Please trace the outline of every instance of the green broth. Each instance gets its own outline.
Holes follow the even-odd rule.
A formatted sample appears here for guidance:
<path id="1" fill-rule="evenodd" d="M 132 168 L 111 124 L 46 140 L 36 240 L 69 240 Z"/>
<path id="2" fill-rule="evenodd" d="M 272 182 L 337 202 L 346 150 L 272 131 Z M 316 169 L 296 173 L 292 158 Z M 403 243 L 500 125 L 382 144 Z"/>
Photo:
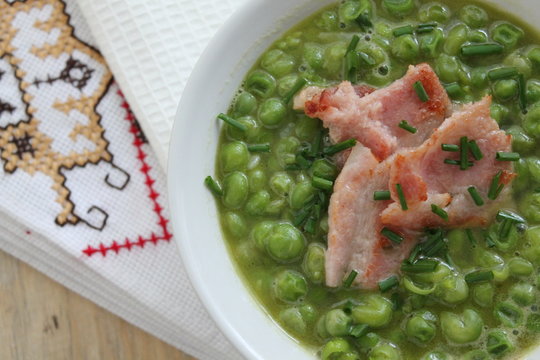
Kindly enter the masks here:
<path id="1" fill-rule="evenodd" d="M 540 40 L 537 33 L 520 21 L 482 3 L 459 1 L 437 3 L 421 1 L 414 2 L 414 10 L 407 14 L 407 1 L 401 1 L 403 6 L 390 7 L 394 13 L 406 14 L 399 17 L 391 15 L 379 0 L 373 2 L 348 0 L 321 10 L 286 33 L 263 54 L 248 74 L 228 114 L 246 127 L 246 132 L 227 124 L 223 125 L 217 157 L 216 177 L 223 187 L 224 195 L 217 201 L 224 235 L 240 273 L 265 310 L 293 337 L 316 352 L 322 349 L 322 358 L 337 359 L 383 358 L 397 352 L 405 359 L 414 359 L 438 351 L 461 359 L 474 350 L 495 352 L 500 336 L 492 331 L 501 329 L 516 350 L 503 353 L 503 357 L 512 357 L 530 348 L 539 338 L 538 288 L 540 257 L 540 230 L 537 236 L 534 227 L 540 222 L 540 162 L 540 148 L 535 140 L 540 136 L 540 72 Z M 511 234 L 516 244 L 490 244 L 484 240 L 489 229 L 474 229 L 475 245 L 469 241 L 464 231 L 456 230 L 445 234 L 452 266 L 449 271 L 463 285 L 465 275 L 477 269 L 495 269 L 495 280 L 468 286 L 468 291 L 437 291 L 428 295 L 414 295 L 404 287 L 402 275 L 400 285 L 382 294 L 385 298 L 394 300 L 391 320 L 387 319 L 384 311 L 375 319 L 368 305 L 364 310 L 354 307 L 372 293 L 364 290 L 326 287 L 321 266 L 326 245 L 328 192 L 311 186 L 312 176 L 331 181 L 337 176 L 337 170 L 330 158 L 319 160 L 306 169 L 291 170 L 303 162 L 297 156 L 323 133 L 322 145 L 329 146 L 328 138 L 319 121 L 294 111 L 282 101 L 301 75 L 312 85 L 329 86 L 344 80 L 343 61 L 348 44 L 355 33 L 361 37 L 357 49 L 366 55 L 357 74 L 359 83 L 382 87 L 403 76 L 409 64 L 428 62 L 437 73 L 454 101 L 460 103 L 475 101 L 487 94 L 493 94 L 492 116 L 514 137 L 513 148 L 522 155 L 516 168 L 519 175 L 512 186 L 518 212 L 526 218 L 529 229 L 514 227 Z M 442 312 L 461 314 L 467 309 L 474 309 L 483 321 L 482 333 L 477 340 L 461 345 L 452 345 L 446 338 L 466 336 L 468 330 L 451 331 L 452 317 Z M 514 67 L 524 75 L 527 84 L 528 114 L 522 114 L 519 102 L 519 86 L 514 78 L 490 80 L 487 72 L 502 66 Z M 458 55 L 462 45 L 494 42 L 495 38 L 506 46 L 503 54 L 469 58 Z M 435 22 L 438 29 L 420 34 L 393 36 L 394 28 Z M 373 26 L 349 21 L 365 3 L 371 5 L 370 17 Z M 305 207 L 315 202 L 322 212 L 316 221 L 310 220 L 311 212 L 301 225 L 294 227 Z M 361 322 L 373 321 L 368 334 L 358 337 L 350 336 L 350 328 L 356 325 L 357 334 L 362 332 Z M 486 13 L 462 10 L 463 6 L 472 4 L 481 7 Z M 372 303 L 385 309 L 391 302 L 378 298 Z M 522 314 L 519 325 L 512 326 L 516 312 Z M 328 356 L 332 348 L 341 349 L 341 355 Z M 266 153 L 265 147 L 249 147 L 269 143 L 271 151 Z M 441 317 L 447 325 L 445 335 L 441 329 Z M 521 31 L 522 35 L 515 44 L 513 36 Z M 506 26 L 507 22 L 516 25 L 518 30 Z"/>

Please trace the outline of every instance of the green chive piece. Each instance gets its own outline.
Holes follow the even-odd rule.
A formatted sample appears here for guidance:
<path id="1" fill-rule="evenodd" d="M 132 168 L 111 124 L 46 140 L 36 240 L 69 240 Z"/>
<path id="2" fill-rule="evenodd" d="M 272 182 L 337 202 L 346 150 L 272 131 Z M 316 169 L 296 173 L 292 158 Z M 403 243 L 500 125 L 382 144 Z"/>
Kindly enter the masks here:
<path id="1" fill-rule="evenodd" d="M 511 230 L 512 226 L 513 224 L 514 226 L 514 221 L 513 221 L 509 219 L 504 219 L 501 224 L 500 229 L 499 236 L 502 240 L 503 239 L 507 238 Z"/>
<path id="2" fill-rule="evenodd" d="M 453 152 L 457 152 L 459 151 L 459 147 L 458 145 L 450 144 L 441 144 L 441 149 L 444 151 Z"/>
<path id="3" fill-rule="evenodd" d="M 375 191 L 374 194 L 374 200 L 378 201 L 379 200 L 389 200 L 391 199 L 391 195 L 390 191 L 386 190 L 382 190 L 380 191 Z"/>
<path id="4" fill-rule="evenodd" d="M 523 74 L 519 74 L 518 78 L 519 96 L 519 102 L 520 108 L 523 114 L 527 114 L 527 107 L 528 103 L 527 102 L 526 89 L 526 85 L 525 78 Z"/>
<path id="5" fill-rule="evenodd" d="M 357 324 L 359 325 L 352 326 L 349 331 L 349 335 L 354 337 L 357 338 L 361 337 L 365 335 L 369 332 L 369 326 L 365 324 Z"/>
<path id="6" fill-rule="evenodd" d="M 502 67 L 500 68 L 499 68 L 488 71 L 487 76 L 489 80 L 494 81 L 502 79 L 510 78 L 514 77 L 518 75 L 518 71 L 517 68 L 513 67 Z"/>
<path id="7" fill-rule="evenodd" d="M 417 26 L 416 33 L 418 33 L 418 34 L 431 32 L 437 27 L 437 23 L 426 23 L 424 24 L 420 24 Z"/>
<path id="8" fill-rule="evenodd" d="M 223 195 L 223 191 L 221 187 L 218 182 L 213 179 L 212 176 L 207 176 L 204 181 L 204 182 L 207 187 L 213 194 L 217 196 L 221 196 Z"/>
<path id="9" fill-rule="evenodd" d="M 466 45 L 461 47 L 461 54 L 464 56 L 475 56 L 480 55 L 484 56 L 488 55 L 499 54 L 504 51 L 504 46 L 497 43 L 483 43 L 485 44 L 480 44 Z"/>
<path id="10" fill-rule="evenodd" d="M 363 13 L 365 14 L 360 14 L 355 20 L 358 25 L 359 25 L 364 32 L 364 27 L 372 27 L 373 25 L 370 19 L 369 18 L 367 13 Z"/>
<path id="11" fill-rule="evenodd" d="M 231 117 L 225 114 L 221 113 L 216 117 L 219 119 L 236 128 L 244 132 L 247 131 L 247 126 L 238 121 Z"/>
<path id="12" fill-rule="evenodd" d="M 344 141 L 334 145 L 328 147 L 323 150 L 324 155 L 330 156 L 347 149 L 354 147 L 356 144 L 356 139 L 350 139 L 345 141 Z"/>
<path id="13" fill-rule="evenodd" d="M 417 244 L 413 249 L 410 254 L 407 260 L 409 263 L 413 263 L 416 259 L 422 249 L 422 248 L 421 244 Z"/>
<path id="14" fill-rule="evenodd" d="M 347 54 L 350 52 L 356 51 L 356 48 L 358 44 L 360 39 L 358 35 L 355 34 L 351 39 L 351 40 L 347 48 L 346 53 Z"/>
<path id="15" fill-rule="evenodd" d="M 490 232 L 489 231 L 485 237 L 486 243 L 489 249 L 495 246 L 495 242 L 492 237 L 494 235 Z"/>
<path id="16" fill-rule="evenodd" d="M 293 86 L 285 95 L 283 98 L 285 104 L 287 104 L 291 101 L 295 94 L 307 84 L 307 80 L 305 78 L 301 77 L 300 77 Z"/>
<path id="17" fill-rule="evenodd" d="M 297 171 L 301 170 L 301 167 L 297 164 L 290 164 L 286 165 L 284 169 L 288 171 Z"/>
<path id="18" fill-rule="evenodd" d="M 400 310 L 402 307 L 404 302 L 399 293 L 395 292 L 391 295 L 391 300 L 393 307 L 392 307 L 394 311 Z"/>
<path id="19" fill-rule="evenodd" d="M 443 219 L 443 220 L 448 221 L 448 214 L 445 210 L 434 204 L 431 204 L 431 209 L 433 213 L 434 213 Z"/>
<path id="20" fill-rule="evenodd" d="M 465 281 L 470 284 L 483 282 L 490 281 L 494 279 L 494 275 L 492 271 L 476 271 L 465 275 Z"/>
<path id="21" fill-rule="evenodd" d="M 403 192 L 402 185 L 400 184 L 396 184 L 396 187 L 398 196 L 402 210 L 408 210 L 408 206 Z"/>
<path id="22" fill-rule="evenodd" d="M 328 180 L 320 177 L 314 176 L 312 179 L 312 186 L 319 189 L 326 191 L 331 191 L 333 187 L 333 181 Z"/>
<path id="23" fill-rule="evenodd" d="M 311 201 L 311 202 L 298 211 L 298 213 L 294 216 L 292 221 L 293 225 L 297 227 L 301 225 L 306 221 L 312 210 L 314 206 L 314 201 Z"/>
<path id="24" fill-rule="evenodd" d="M 357 82 L 357 76 L 359 65 L 359 57 L 357 52 L 355 51 L 351 51 L 346 54 L 345 61 L 345 78 L 353 84 Z"/>
<path id="25" fill-rule="evenodd" d="M 398 234 L 386 227 L 384 227 L 381 231 L 381 235 L 382 235 L 394 243 L 399 244 L 405 239 L 400 235 Z"/>
<path id="26" fill-rule="evenodd" d="M 403 129 L 413 134 L 415 134 L 417 131 L 418 130 L 414 127 L 408 124 L 409 123 L 405 120 L 404 120 L 400 122 L 398 126 Z"/>
<path id="27" fill-rule="evenodd" d="M 518 215 L 512 212 L 508 211 L 501 210 L 497 213 L 496 218 L 496 220 L 500 222 L 506 219 L 519 223 L 526 223 L 525 219 Z"/>
<path id="28" fill-rule="evenodd" d="M 424 102 L 425 102 L 429 101 L 429 97 L 421 81 L 416 81 L 413 85 L 413 87 L 421 101 Z"/>
<path id="29" fill-rule="evenodd" d="M 467 189 L 473 200 L 477 206 L 481 206 L 485 203 L 484 202 L 480 195 L 478 191 L 475 186 L 471 186 Z"/>
<path id="30" fill-rule="evenodd" d="M 471 229 L 467 229 L 465 230 L 468 240 L 470 241 L 471 245 L 476 245 L 477 243 L 477 242 Z"/>
<path id="31" fill-rule="evenodd" d="M 400 27 L 394 29 L 393 31 L 393 35 L 396 37 L 397 37 L 408 34 L 413 34 L 414 30 L 413 26 L 411 25 L 408 25 Z"/>
<path id="32" fill-rule="evenodd" d="M 478 145 L 475 140 L 472 140 L 468 142 L 469 150 L 470 150 L 473 156 L 476 160 L 481 160 L 483 157 L 483 155 Z"/>
<path id="33" fill-rule="evenodd" d="M 314 218 L 310 217 L 309 217 L 304 227 L 304 230 L 309 233 L 312 234 L 316 233 L 315 232 L 316 226 L 316 221 Z"/>
<path id="34" fill-rule="evenodd" d="M 520 157 L 519 153 L 513 152 L 497 152 L 496 155 L 496 160 L 503 161 L 517 161 L 521 158 Z"/>
<path id="35" fill-rule="evenodd" d="M 492 180 L 488 193 L 488 198 L 494 201 L 497 197 L 498 193 L 497 193 L 500 186 L 504 187 L 504 184 L 499 184 L 500 178 L 502 175 L 502 171 L 501 169 L 492 179 Z"/>
<path id="36" fill-rule="evenodd" d="M 449 96 L 453 99 L 458 99 L 466 95 L 465 91 L 463 89 L 459 84 L 454 82 L 444 86 Z"/>
<path id="37" fill-rule="evenodd" d="M 460 140 L 460 169 L 462 170 L 466 170 L 469 168 L 468 153 L 468 139 L 466 136 L 462 136 Z"/>
<path id="38" fill-rule="evenodd" d="M 350 288 L 358 274 L 358 272 L 354 270 L 352 270 L 348 276 L 344 281 L 343 284 L 343 288 Z"/>
<path id="39" fill-rule="evenodd" d="M 302 155 L 302 153 L 298 153 L 295 158 L 296 159 L 296 163 L 300 168 L 301 169 L 308 169 L 311 167 L 312 163 L 312 162 Z"/>
<path id="40" fill-rule="evenodd" d="M 314 141 L 311 148 L 311 153 L 312 157 L 319 157 L 320 155 L 321 148 L 323 144 L 323 139 L 324 135 L 323 131 L 318 131 L 318 133 L 317 133 Z"/>
<path id="41" fill-rule="evenodd" d="M 270 152 L 270 144 L 266 143 L 267 144 L 257 144 L 247 145 L 247 147 L 248 151 L 253 152 Z"/>
<path id="42" fill-rule="evenodd" d="M 358 55 L 361 60 L 369 66 L 372 66 L 376 64 L 376 62 L 371 56 L 364 52 L 358 52 Z"/>
<path id="43" fill-rule="evenodd" d="M 379 282 L 378 281 L 378 286 L 381 292 L 385 292 L 395 287 L 399 284 L 399 280 L 397 276 L 393 275 L 386 279 Z"/>
<path id="44" fill-rule="evenodd" d="M 444 163 L 447 164 L 452 165 L 456 165 L 460 166 L 461 165 L 461 161 L 459 160 L 448 159 L 444 159 Z M 472 161 L 468 161 L 468 166 L 471 167 L 474 165 Z"/>
<path id="45" fill-rule="evenodd" d="M 426 259 L 422 259 L 412 264 L 407 263 L 403 263 L 401 266 L 401 270 L 404 272 L 411 273 L 426 273 L 435 271 L 436 267 L 437 267 L 438 263 L 436 260 Z"/>

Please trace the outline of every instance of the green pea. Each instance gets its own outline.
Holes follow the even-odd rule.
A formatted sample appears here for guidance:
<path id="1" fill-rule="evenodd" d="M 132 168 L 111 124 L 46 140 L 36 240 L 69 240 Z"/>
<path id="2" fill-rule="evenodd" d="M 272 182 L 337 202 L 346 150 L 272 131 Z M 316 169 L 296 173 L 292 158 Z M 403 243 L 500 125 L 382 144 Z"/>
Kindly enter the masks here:
<path id="1" fill-rule="evenodd" d="M 382 4 L 385 10 L 390 14 L 396 17 L 402 17 L 407 15 L 411 13 L 415 8 L 415 4 L 413 0 L 383 0 Z"/>
<path id="2" fill-rule="evenodd" d="M 462 314 L 459 315 L 454 313 L 443 311 L 440 316 L 442 332 L 447 339 L 453 343 L 462 344 L 473 342 L 479 338 L 483 329 L 483 321 L 480 315 L 475 310 L 469 309 L 465 309 Z"/>
<path id="3" fill-rule="evenodd" d="M 465 24 L 458 23 L 458 24 L 451 28 L 447 36 L 446 40 L 444 44 L 444 50 L 448 55 L 455 56 L 459 54 L 462 45 L 467 41 L 469 29 Z"/>
<path id="4" fill-rule="evenodd" d="M 312 186 L 310 181 L 304 181 L 296 184 L 290 194 L 290 198 L 289 200 L 291 208 L 295 210 L 299 210 L 312 200 L 315 196 L 316 189 Z"/>
<path id="5" fill-rule="evenodd" d="M 440 23 L 444 23 L 448 21 L 451 15 L 451 12 L 449 8 L 442 4 L 437 2 L 431 2 L 421 6 L 418 12 L 418 17 L 421 22 L 428 22 L 435 21 Z"/>
<path id="6" fill-rule="evenodd" d="M 236 238 L 240 238 L 245 236 L 248 232 L 248 228 L 246 223 L 243 217 L 239 214 L 235 212 L 226 212 L 224 218 L 226 227 L 232 236 Z"/>
<path id="7" fill-rule="evenodd" d="M 322 69 L 324 62 L 324 48 L 319 45 L 314 43 L 305 43 L 304 48 L 303 57 L 306 63 L 312 68 L 316 70 Z"/>
<path id="8" fill-rule="evenodd" d="M 276 224 L 274 221 L 270 221 L 266 220 L 268 221 L 263 221 L 256 224 L 253 228 L 251 232 L 251 238 L 252 240 L 259 250 L 265 250 L 268 238 L 270 237 Z"/>
<path id="9" fill-rule="evenodd" d="M 259 265 L 263 264 L 265 259 L 261 255 L 261 253 L 252 242 L 248 241 L 244 241 L 235 247 L 235 259 L 241 264 L 246 266 L 250 266 Z"/>
<path id="10" fill-rule="evenodd" d="M 459 13 L 459 19 L 469 26 L 473 28 L 480 28 L 485 26 L 488 22 L 488 15 L 485 10 L 477 6 L 473 5 L 467 5 L 462 7 Z"/>
<path id="11" fill-rule="evenodd" d="M 302 316 L 302 315 L 297 307 L 291 307 L 285 309 L 280 312 L 279 317 L 280 320 L 285 326 L 287 328 L 298 334 L 306 334 L 307 325 L 305 321 Z"/>
<path id="12" fill-rule="evenodd" d="M 526 91 L 526 95 L 528 103 L 532 104 L 538 102 L 540 99 L 540 81 L 536 79 L 532 79 L 527 81 Z"/>
<path id="13" fill-rule="evenodd" d="M 267 191 L 263 190 L 253 194 L 248 200 L 245 207 L 246 212 L 250 215 L 255 216 L 259 216 L 264 214 L 267 206 L 270 204 L 270 195 Z"/>
<path id="14" fill-rule="evenodd" d="M 364 66 L 367 68 L 376 66 L 388 60 L 388 55 L 385 49 L 379 44 L 374 41 L 368 42 L 361 42 L 359 46 L 358 45 L 358 50 L 365 53 L 370 56 L 373 60 L 375 64 L 371 65 L 366 63 L 364 63 L 362 59 L 362 66 Z M 385 48 L 387 47 L 385 41 Z"/>
<path id="15" fill-rule="evenodd" d="M 509 113 L 510 115 L 510 110 L 506 107 L 503 105 L 496 103 L 492 103 L 490 110 L 491 116 L 496 122 L 500 124 L 501 123 L 508 118 Z"/>
<path id="16" fill-rule="evenodd" d="M 293 179 L 285 172 L 277 172 L 271 177 L 270 182 L 270 188 L 278 195 L 283 196 L 287 196 L 290 190 L 294 183 Z"/>
<path id="17" fill-rule="evenodd" d="M 446 83 L 459 82 L 459 74 L 462 70 L 462 66 L 457 57 L 450 56 L 445 54 L 441 54 L 435 61 L 435 69 L 437 73 L 441 80 Z"/>
<path id="18" fill-rule="evenodd" d="M 308 289 L 307 282 L 303 276 L 299 273 L 295 271 L 291 270 L 284 270 L 277 274 L 275 279 L 274 292 L 275 296 L 280 300 L 286 302 L 295 302 L 306 295 Z"/>
<path id="19" fill-rule="evenodd" d="M 476 349 L 478 350 L 473 350 L 468 352 L 463 355 L 462 359 L 465 360 L 491 360 L 491 356 L 484 351 L 482 350 Z"/>
<path id="20" fill-rule="evenodd" d="M 507 236 L 503 237 L 501 234 L 501 229 L 506 223 L 493 223 L 488 230 L 488 234 L 497 249 L 502 252 L 507 252 L 511 251 L 515 248 L 520 237 L 520 235 L 517 230 L 516 226 L 511 226 Z"/>
<path id="21" fill-rule="evenodd" d="M 521 252 L 522 256 L 536 265 L 540 265 L 540 226 L 536 226 L 527 229 L 525 233 L 526 243 L 524 248 Z"/>
<path id="22" fill-rule="evenodd" d="M 235 106 L 235 111 L 240 115 L 249 115 L 254 113 L 258 105 L 256 97 L 247 91 L 243 91 L 236 99 Z"/>
<path id="23" fill-rule="evenodd" d="M 471 30 L 468 35 L 468 39 L 470 42 L 479 43 L 483 43 L 487 42 L 488 38 L 488 36 L 486 32 L 482 30 Z"/>
<path id="24" fill-rule="evenodd" d="M 249 159 L 249 153 L 246 146 L 243 142 L 237 141 L 227 143 L 222 146 L 220 153 L 221 153 L 221 166 L 224 172 L 226 173 L 238 170 L 238 171 L 242 171 L 246 169 Z"/>
<path id="25" fill-rule="evenodd" d="M 526 159 L 522 158 L 514 164 L 514 169 L 517 174 L 517 178 L 512 182 L 512 187 L 514 191 L 523 191 L 529 187 L 530 177 L 528 166 Z"/>
<path id="26" fill-rule="evenodd" d="M 267 206 L 265 210 L 265 214 L 271 216 L 278 216 L 282 212 L 285 207 L 286 203 L 286 201 L 282 199 L 278 199 L 271 201 Z"/>
<path id="27" fill-rule="evenodd" d="M 336 30 L 338 29 L 339 21 L 337 13 L 333 11 L 324 11 L 320 16 L 319 18 L 315 20 L 315 25 L 320 29 L 326 31 L 331 31 Z"/>
<path id="28" fill-rule="evenodd" d="M 276 89 L 276 81 L 273 76 L 266 72 L 261 70 L 256 70 L 249 74 L 246 80 L 246 89 L 253 94 L 258 97 L 263 98 L 268 98 L 273 95 Z"/>
<path id="29" fill-rule="evenodd" d="M 295 128 L 295 134 L 300 140 L 305 141 L 311 142 L 320 131 L 321 131 L 320 120 L 312 118 L 306 116 L 302 116 L 296 121 Z"/>
<path id="30" fill-rule="evenodd" d="M 540 314 L 530 314 L 527 319 L 527 321 L 526 325 L 527 329 L 531 331 L 536 333 L 540 333 Z"/>
<path id="31" fill-rule="evenodd" d="M 424 355 L 421 359 L 422 360 L 450 360 L 451 358 L 449 355 L 441 351 L 433 351 Z"/>
<path id="32" fill-rule="evenodd" d="M 331 336 L 344 336 L 348 335 L 349 331 L 349 327 L 351 326 L 352 320 L 342 309 L 333 309 L 328 312 L 325 317 L 325 325 L 328 332 Z"/>
<path id="33" fill-rule="evenodd" d="M 442 281 L 446 278 L 454 275 L 451 268 L 446 264 L 442 262 L 438 262 L 437 266 L 433 272 L 419 273 L 414 276 L 415 280 L 428 284 L 431 283 L 438 283 Z"/>
<path id="34" fill-rule="evenodd" d="M 463 277 L 459 275 L 453 275 L 443 279 L 442 281 L 438 283 L 435 291 L 435 295 L 439 298 L 446 303 L 451 304 L 456 304 L 462 302 L 467 299 L 469 293 L 469 289 L 467 284 Z"/>
<path id="35" fill-rule="evenodd" d="M 302 254 L 305 249 L 305 240 L 301 232 L 292 225 L 288 223 L 282 223 L 277 225 L 273 228 L 273 232 L 267 240 L 267 250 L 269 254 L 277 260 L 289 262 L 298 259 Z"/>
<path id="36" fill-rule="evenodd" d="M 338 359 L 340 355 L 337 354 L 352 352 L 353 350 L 352 346 L 345 339 L 341 338 L 335 338 L 328 341 L 323 347 L 321 351 L 321 360 L 329 360 Z"/>
<path id="37" fill-rule="evenodd" d="M 504 325 L 508 327 L 513 328 L 517 327 L 522 324 L 523 320 L 523 313 L 521 309 L 507 302 L 500 302 L 495 305 L 494 312 L 494 317 L 498 320 Z"/>
<path id="38" fill-rule="evenodd" d="M 512 276 L 528 276 L 532 274 L 534 270 L 534 267 L 532 263 L 525 259 L 517 257 L 514 257 L 508 261 L 509 270 Z"/>
<path id="39" fill-rule="evenodd" d="M 331 181 L 335 180 L 338 174 L 337 167 L 333 163 L 326 159 L 318 159 L 313 162 L 311 169 L 313 176 L 320 177 Z"/>
<path id="40" fill-rule="evenodd" d="M 514 347 L 510 340 L 508 338 L 506 334 L 503 330 L 495 330 L 488 333 L 487 337 L 486 348 L 489 354 L 496 356 L 500 356 L 507 353 L 513 351 Z"/>
<path id="41" fill-rule="evenodd" d="M 380 337 L 376 333 L 370 332 L 365 335 L 359 338 L 357 342 L 360 351 L 364 353 L 368 353 L 373 348 L 381 341 Z"/>
<path id="42" fill-rule="evenodd" d="M 388 324 L 392 320 L 393 307 L 392 303 L 389 299 L 377 294 L 371 294 L 364 297 L 360 300 L 360 303 L 352 308 L 352 317 L 355 322 L 366 324 L 374 328 L 382 327 Z"/>
<path id="43" fill-rule="evenodd" d="M 397 360 L 401 359 L 401 355 L 399 349 L 394 344 L 388 343 L 379 343 L 369 352 L 368 360 Z"/>
<path id="44" fill-rule="evenodd" d="M 275 146 L 274 154 L 276 156 L 280 166 L 283 167 L 296 163 L 296 153 L 300 146 L 300 141 L 296 137 L 292 136 L 288 136 L 279 140 L 278 141 Z"/>
<path id="45" fill-rule="evenodd" d="M 311 243 L 308 247 L 302 264 L 302 268 L 309 280 L 316 284 L 320 284 L 324 281 L 325 273 L 325 251 L 324 247 L 320 244 L 316 243 Z"/>
<path id="46" fill-rule="evenodd" d="M 253 169 L 248 172 L 249 184 L 249 188 L 251 192 L 258 192 L 264 190 L 266 186 L 267 178 L 265 173 L 263 169 L 258 168 L 254 168 L 256 169 Z"/>
<path id="47" fill-rule="evenodd" d="M 437 57 L 440 53 L 441 47 L 444 41 L 444 32 L 440 29 L 436 28 L 432 32 L 425 34 L 421 35 L 419 39 L 420 44 L 419 45 L 421 54 L 426 57 L 433 58 Z"/>
<path id="48" fill-rule="evenodd" d="M 494 294 L 495 290 L 493 285 L 490 283 L 481 283 L 483 284 L 478 284 L 474 286 L 473 291 L 473 299 L 475 303 L 482 307 L 488 307 L 492 306 L 493 302 Z"/>
<path id="49" fill-rule="evenodd" d="M 247 199 L 249 190 L 248 179 L 244 173 L 237 171 L 231 173 L 224 178 L 223 184 L 224 194 L 223 198 L 223 202 L 228 208 L 235 209 L 240 208 L 244 203 Z"/>
<path id="50" fill-rule="evenodd" d="M 504 66 L 513 67 L 517 68 L 519 72 L 527 78 L 531 76 L 532 70 L 532 66 L 531 61 L 518 50 L 512 53 L 505 58 L 503 62 Z"/>
<path id="51" fill-rule="evenodd" d="M 291 90 L 298 80 L 299 76 L 295 73 L 284 76 L 278 80 L 278 82 L 277 89 L 279 97 L 283 97 Z"/>
<path id="52" fill-rule="evenodd" d="M 268 128 L 275 128 L 279 126 L 284 120 L 287 113 L 287 109 L 281 100 L 275 98 L 271 98 L 264 101 L 259 109 L 259 113 L 258 115 L 259 119 L 264 126 Z"/>
<path id="53" fill-rule="evenodd" d="M 499 22 L 490 29 L 491 38 L 495 41 L 505 46 L 506 49 L 511 49 L 515 47 L 518 43 L 520 39 L 524 36 L 523 30 L 510 23 L 506 22 Z"/>
<path id="54" fill-rule="evenodd" d="M 540 47 L 534 46 L 536 47 L 532 47 L 527 53 L 527 57 L 535 67 L 539 67 L 540 65 Z"/>
<path id="55" fill-rule="evenodd" d="M 319 318 L 315 326 L 315 330 L 317 335 L 322 339 L 325 339 L 331 336 L 329 334 L 325 324 L 326 317 L 325 314 Z"/>
<path id="56" fill-rule="evenodd" d="M 531 305 L 536 301 L 535 288 L 531 284 L 525 283 L 517 283 L 512 286 L 509 291 L 510 296 L 518 305 L 525 306 Z"/>
<path id="57" fill-rule="evenodd" d="M 492 251 L 481 248 L 476 248 L 475 251 L 474 257 L 476 265 L 483 268 L 488 268 L 490 269 L 497 266 L 504 265 L 504 259 Z"/>
<path id="58" fill-rule="evenodd" d="M 522 124 L 524 129 L 528 134 L 537 138 L 540 138 L 540 102 L 539 104 L 535 104 L 530 108 L 528 112 L 525 116 Z"/>
<path id="59" fill-rule="evenodd" d="M 512 136 L 512 149 L 522 154 L 524 154 L 533 151 L 535 148 L 535 143 L 534 139 L 525 133 L 521 127 L 514 125 L 505 131 Z"/>
<path id="60" fill-rule="evenodd" d="M 295 66 L 295 61 L 294 57 L 288 54 L 283 51 L 278 49 L 274 49 L 267 52 L 263 55 L 261 62 L 261 67 L 275 77 L 279 78 L 292 72 Z"/>
<path id="61" fill-rule="evenodd" d="M 319 225 L 321 229 L 324 233 L 328 233 L 329 230 L 328 215 L 326 215 L 321 218 Z"/>
<path id="62" fill-rule="evenodd" d="M 413 342 L 423 344 L 430 342 L 435 337 L 436 333 L 436 325 L 435 327 L 436 317 L 432 314 L 428 312 L 424 313 L 413 314 L 406 322 L 405 329 L 406 334 Z"/>
<path id="63" fill-rule="evenodd" d="M 256 120 L 250 115 L 247 115 L 236 118 L 237 121 L 246 126 L 247 130 L 243 131 L 233 126 L 226 124 L 226 129 L 228 138 L 235 140 L 245 140 L 249 142 L 256 140 L 260 132 L 260 127 Z"/>
<path id="64" fill-rule="evenodd" d="M 391 51 L 394 56 L 399 59 L 403 61 L 408 61 L 418 58 L 420 50 L 419 45 L 416 39 L 413 35 L 407 34 L 408 35 L 403 35 L 396 38 L 394 40 L 392 43 Z"/>
<path id="65" fill-rule="evenodd" d="M 498 100 L 504 102 L 511 100 L 517 95 L 518 89 L 518 84 L 516 80 L 512 79 L 503 79 L 495 82 L 493 86 L 493 93 Z"/>
<path id="66" fill-rule="evenodd" d="M 488 80 L 487 75 L 488 69 L 485 67 L 476 67 L 471 70 L 471 85 L 475 87 L 476 88 L 481 89 L 485 88 L 488 84 Z"/>
<path id="67" fill-rule="evenodd" d="M 538 223 L 540 222 L 540 193 L 531 193 L 533 194 L 525 195 L 519 203 L 519 209 L 521 213 L 529 222 Z"/>
<path id="68" fill-rule="evenodd" d="M 325 51 L 323 68 L 328 76 L 328 77 L 332 78 L 336 78 L 341 77 L 342 69 L 342 60 L 345 55 L 347 48 L 347 44 L 344 42 L 336 42 L 326 47 Z"/>
<path id="69" fill-rule="evenodd" d="M 505 264 L 497 266 L 496 266 L 491 269 L 492 272 L 494 276 L 494 280 L 493 281 L 497 283 L 502 283 L 508 279 L 510 275 L 509 267 Z"/>

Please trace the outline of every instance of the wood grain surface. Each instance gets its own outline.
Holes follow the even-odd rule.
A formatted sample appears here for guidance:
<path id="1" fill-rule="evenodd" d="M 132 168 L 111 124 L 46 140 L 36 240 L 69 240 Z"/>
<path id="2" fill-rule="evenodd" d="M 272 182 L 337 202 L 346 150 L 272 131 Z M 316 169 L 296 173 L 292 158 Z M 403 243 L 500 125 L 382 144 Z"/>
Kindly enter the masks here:
<path id="1" fill-rule="evenodd" d="M 0 360 L 38 360 L 42 359 L 61 360 L 128 359 L 147 360 L 196 360 L 137 328 L 64 287 L 20 261 L 5 253 L 0 251 Z"/>

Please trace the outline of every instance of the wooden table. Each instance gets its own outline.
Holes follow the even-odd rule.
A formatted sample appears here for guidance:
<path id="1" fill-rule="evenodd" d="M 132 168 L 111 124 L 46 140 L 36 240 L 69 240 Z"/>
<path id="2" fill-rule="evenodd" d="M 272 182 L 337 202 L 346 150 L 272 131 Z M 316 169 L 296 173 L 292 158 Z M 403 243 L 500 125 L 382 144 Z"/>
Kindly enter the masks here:
<path id="1" fill-rule="evenodd" d="M 146 359 L 159 360 L 195 360 L 185 354 L 126 322 L 43 275 L 27 265 L 0 250 L 0 360 L 37 360 L 41 359 L 62 360 L 98 360 L 105 359 L 124 360 Z"/>

